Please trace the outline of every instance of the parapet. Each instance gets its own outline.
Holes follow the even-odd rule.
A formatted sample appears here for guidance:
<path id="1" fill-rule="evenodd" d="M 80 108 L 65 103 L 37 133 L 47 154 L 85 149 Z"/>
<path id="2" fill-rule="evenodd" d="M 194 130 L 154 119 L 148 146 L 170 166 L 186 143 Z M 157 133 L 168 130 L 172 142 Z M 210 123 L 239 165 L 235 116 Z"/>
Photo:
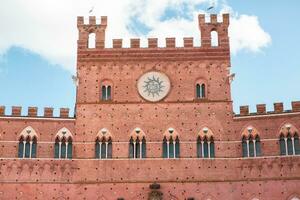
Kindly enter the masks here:
<path id="1" fill-rule="evenodd" d="M 41 116 L 38 115 L 38 108 L 36 107 L 28 107 L 27 115 L 23 116 L 21 110 L 22 112 L 22 107 L 18 106 L 12 106 L 11 113 L 11 115 L 7 115 L 5 111 L 5 106 L 0 106 L 0 117 L 25 117 L 44 118 L 74 118 L 69 116 L 69 108 L 60 108 L 60 113 L 58 117 L 57 117 L 53 115 L 53 111 L 54 109 L 50 107 L 45 107 L 44 110 L 44 114 Z"/>
<path id="2" fill-rule="evenodd" d="M 300 114 L 300 101 L 293 101 L 292 103 L 291 101 L 292 109 L 293 110 L 284 110 L 284 106 L 282 102 L 280 102 L 274 103 L 274 109 L 275 110 L 266 112 L 266 104 L 257 104 L 256 107 L 256 112 L 252 113 L 249 112 L 249 107 L 248 105 L 240 106 L 240 114 L 235 115 L 238 116 L 244 116 L 263 115 L 280 114 L 284 113 L 288 114 L 289 113 L 294 113 L 299 112 Z"/>
<path id="3" fill-rule="evenodd" d="M 223 20 L 218 20 L 218 15 L 215 14 L 209 15 L 210 21 L 206 23 L 206 17 L 203 13 L 198 16 L 198 22 L 201 33 L 201 47 L 225 47 L 229 49 L 229 39 L 228 34 L 229 18 L 229 14 L 223 14 L 222 16 Z M 89 49 L 89 50 L 105 48 L 105 30 L 107 26 L 107 17 L 103 16 L 101 18 L 101 23 L 97 24 L 95 16 L 89 16 L 89 22 L 85 24 L 84 22 L 84 18 L 81 16 L 77 18 L 77 25 L 79 32 L 78 46 L 78 50 L 84 50 Z M 169 37 L 164 40 L 166 40 L 165 48 L 176 48 L 176 38 Z M 192 37 L 185 37 L 183 43 L 183 47 L 188 48 L 197 47 L 194 44 Z M 130 48 L 134 49 L 141 48 L 140 43 L 141 40 L 138 38 L 130 39 Z M 158 38 L 148 38 L 148 46 L 145 48 L 158 48 Z M 123 39 L 115 38 L 117 39 L 113 39 L 112 48 L 123 48 Z M 96 44 L 95 46 L 89 47 L 88 43 L 92 41 L 88 40 L 94 38 L 89 38 L 92 33 L 96 34 L 95 40 Z M 212 45 L 212 36 L 211 34 L 213 31 L 217 33 L 217 45 Z"/>

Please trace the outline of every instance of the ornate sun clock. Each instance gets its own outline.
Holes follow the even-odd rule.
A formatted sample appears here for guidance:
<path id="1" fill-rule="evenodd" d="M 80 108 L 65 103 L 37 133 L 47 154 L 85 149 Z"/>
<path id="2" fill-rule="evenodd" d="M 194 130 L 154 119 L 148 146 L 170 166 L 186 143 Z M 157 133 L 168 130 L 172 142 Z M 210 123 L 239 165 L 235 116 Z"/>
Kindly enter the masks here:
<path id="1" fill-rule="evenodd" d="M 153 72 L 148 72 L 143 75 L 139 78 L 138 83 L 137 85 L 139 94 L 147 101 L 156 102 L 161 100 L 165 97 L 166 97 L 169 92 L 170 88 L 170 81 L 168 77 L 164 74 L 160 72 L 152 71 Z"/>

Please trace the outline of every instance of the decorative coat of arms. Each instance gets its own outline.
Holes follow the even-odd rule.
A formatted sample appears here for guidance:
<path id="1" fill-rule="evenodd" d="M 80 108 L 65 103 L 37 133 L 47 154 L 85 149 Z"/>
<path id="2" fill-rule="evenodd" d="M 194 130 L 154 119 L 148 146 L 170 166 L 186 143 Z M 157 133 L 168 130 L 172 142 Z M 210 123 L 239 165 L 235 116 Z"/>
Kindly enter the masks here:
<path id="1" fill-rule="evenodd" d="M 162 100 L 168 93 L 170 89 L 170 81 L 168 77 L 164 74 L 159 72 L 149 72 L 140 77 L 138 81 L 138 90 L 140 95 L 146 100 L 154 102 Z"/>

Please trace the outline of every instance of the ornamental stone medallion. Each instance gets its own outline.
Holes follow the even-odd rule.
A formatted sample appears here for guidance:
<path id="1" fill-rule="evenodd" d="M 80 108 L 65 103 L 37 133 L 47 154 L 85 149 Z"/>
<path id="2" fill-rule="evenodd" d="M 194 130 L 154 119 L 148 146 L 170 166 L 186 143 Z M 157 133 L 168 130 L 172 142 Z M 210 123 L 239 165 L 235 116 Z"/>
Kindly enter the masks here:
<path id="1" fill-rule="evenodd" d="M 139 94 L 146 100 L 153 102 L 156 102 L 161 100 L 165 97 L 166 97 L 170 89 L 170 81 L 168 77 L 164 74 L 159 72 L 153 72 L 155 71 L 146 73 L 139 78 L 138 83 L 137 85 Z"/>

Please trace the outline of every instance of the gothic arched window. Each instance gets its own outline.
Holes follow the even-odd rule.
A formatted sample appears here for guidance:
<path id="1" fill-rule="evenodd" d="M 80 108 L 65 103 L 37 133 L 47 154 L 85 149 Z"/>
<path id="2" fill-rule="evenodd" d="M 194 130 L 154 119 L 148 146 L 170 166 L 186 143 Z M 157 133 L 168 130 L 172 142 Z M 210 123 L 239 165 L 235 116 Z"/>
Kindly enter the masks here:
<path id="1" fill-rule="evenodd" d="M 214 158 L 215 156 L 215 151 L 213 135 L 212 131 L 209 128 L 205 127 L 200 131 L 199 135 L 198 133 L 197 144 L 197 156 L 200 158 Z"/>
<path id="2" fill-rule="evenodd" d="M 198 135 L 197 142 L 197 156 L 200 158 L 213 158 L 215 157 L 214 144 L 213 137 L 209 137 L 204 136 L 204 138 L 202 138 L 199 136 Z"/>
<path id="3" fill-rule="evenodd" d="M 61 128 L 56 135 L 55 139 L 54 150 L 54 158 L 63 159 L 67 159 L 65 158 L 72 159 L 73 146 L 72 145 L 72 136 L 71 132 L 67 129 L 65 128 Z"/>
<path id="4" fill-rule="evenodd" d="M 134 138 L 135 137 L 131 137 L 129 141 L 129 158 L 135 158 L 133 159 L 140 158 L 146 158 L 146 140 L 144 136 L 141 137 L 143 138 L 138 137 Z"/>
<path id="5" fill-rule="evenodd" d="M 103 137 L 101 138 L 97 138 L 96 142 L 95 147 L 96 158 L 103 159 L 112 158 L 112 140 L 109 136 L 108 138 Z"/>
<path id="6" fill-rule="evenodd" d="M 18 149 L 18 157 L 21 158 L 36 158 L 37 148 L 37 135 L 33 128 L 29 126 L 22 131 L 20 135 Z"/>
<path id="7" fill-rule="evenodd" d="M 279 140 L 280 151 L 280 155 L 299 155 L 300 153 L 300 149 L 299 140 L 298 131 L 293 125 L 289 124 L 284 124 L 286 125 L 282 126 L 280 135 Z"/>
<path id="8" fill-rule="evenodd" d="M 242 144 L 242 156 L 245 157 L 256 157 L 261 155 L 261 149 L 260 138 L 258 133 L 256 129 L 251 126 L 249 126 L 243 131 Z"/>

